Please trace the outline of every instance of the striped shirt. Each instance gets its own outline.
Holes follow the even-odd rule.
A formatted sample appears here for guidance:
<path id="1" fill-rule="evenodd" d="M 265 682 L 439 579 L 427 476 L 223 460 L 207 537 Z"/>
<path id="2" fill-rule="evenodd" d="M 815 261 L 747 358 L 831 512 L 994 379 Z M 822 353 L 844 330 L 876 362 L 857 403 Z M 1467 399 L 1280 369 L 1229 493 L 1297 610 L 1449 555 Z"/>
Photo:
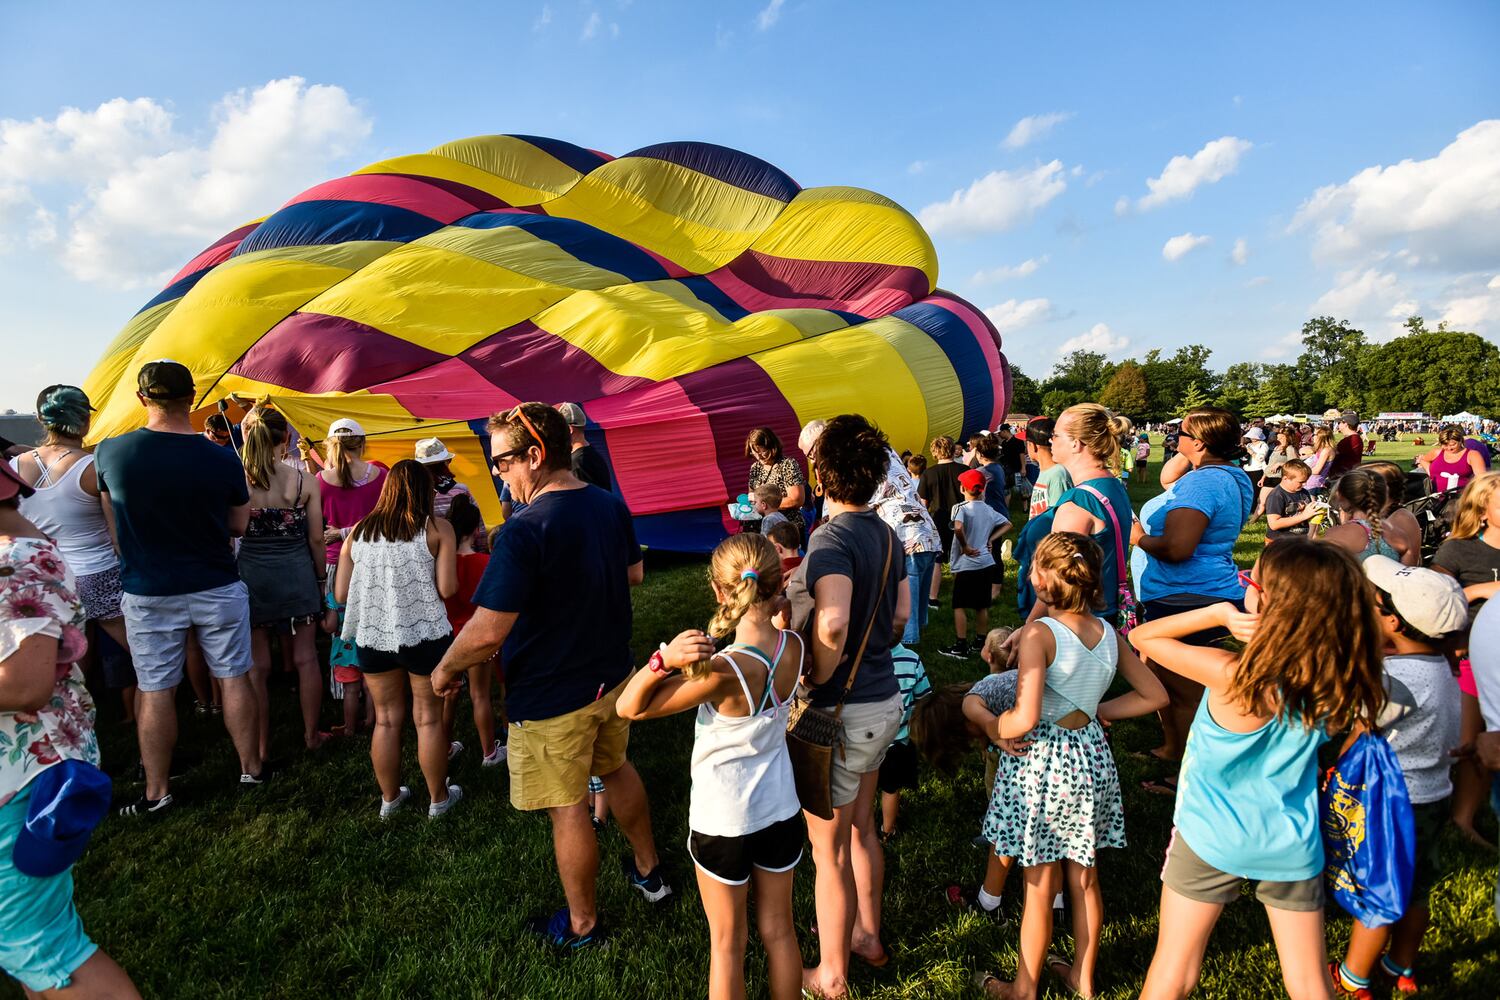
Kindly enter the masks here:
<path id="1" fill-rule="evenodd" d="M 914 704 L 931 692 L 931 685 L 927 674 L 918 654 L 901 644 L 897 644 L 892 651 L 893 666 L 902 702 L 902 722 L 894 740 L 898 743 L 909 743 L 909 727 Z"/>

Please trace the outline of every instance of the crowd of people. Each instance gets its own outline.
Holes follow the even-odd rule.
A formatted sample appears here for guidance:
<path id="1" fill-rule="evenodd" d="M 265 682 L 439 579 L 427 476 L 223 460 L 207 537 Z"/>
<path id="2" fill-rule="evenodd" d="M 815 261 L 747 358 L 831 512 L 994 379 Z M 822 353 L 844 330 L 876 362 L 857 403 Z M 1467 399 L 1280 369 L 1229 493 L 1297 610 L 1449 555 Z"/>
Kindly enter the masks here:
<path id="1" fill-rule="evenodd" d="M 1109 726 L 1137 716 L 1160 720 L 1143 791 L 1176 799 L 1162 879 L 1158 940 L 1141 996 L 1184 998 L 1194 989 L 1216 919 L 1248 880 L 1268 915 L 1287 992 L 1294 997 L 1367 996 L 1377 976 L 1413 994 L 1440 829 L 1451 821 L 1470 837 L 1500 755 L 1500 607 L 1500 480 L 1487 454 L 1445 429 L 1418 467 L 1438 490 L 1460 490 L 1452 530 L 1434 552 L 1404 503 L 1409 471 L 1365 460 L 1356 414 L 1309 435 L 1203 407 L 1175 422 L 1157 494 L 1135 511 L 1128 488 L 1151 471 L 1149 437 L 1096 403 L 899 455 L 865 417 L 848 414 L 804 426 L 792 455 L 770 427 L 753 430 L 744 447 L 756 517 L 712 552 L 708 584 L 717 609 L 705 627 L 663 637 L 644 666 L 632 654 L 631 590 L 646 573 L 633 525 L 576 404 L 523 403 L 490 419 L 488 458 L 505 520 L 490 530 L 437 437 L 387 467 L 365 458 L 366 433 L 353 418 L 334 421 L 318 453 L 269 404 L 195 430 L 191 371 L 162 360 L 138 372 L 145 427 L 86 449 L 91 403 L 76 386 L 49 386 L 37 401 L 46 440 L 0 468 L 0 786 L 0 966 L 36 994 L 135 996 L 128 975 L 87 937 L 72 901 L 71 867 L 109 804 L 82 663 L 91 634 L 129 653 L 103 676 L 137 727 L 143 794 L 117 811 L 128 822 L 178 809 L 171 786 L 180 683 L 190 680 L 196 711 L 221 716 L 239 761 L 238 788 L 250 795 L 270 781 L 273 649 L 296 675 L 302 739 L 308 751 L 366 730 L 381 820 L 422 800 L 403 779 L 401 744 L 410 715 L 429 821 L 462 806 L 465 791 L 449 779 L 459 692 L 467 690 L 483 767 L 507 767 L 511 805 L 548 816 L 564 903 L 532 929 L 559 949 L 595 948 L 609 938 L 597 898 L 602 807 L 629 843 L 623 876 L 653 906 L 675 894 L 657 847 L 648 790 L 627 756 L 630 724 L 693 711 L 687 847 L 709 929 L 710 997 L 743 997 L 751 895 L 772 998 L 846 996 L 853 961 L 879 968 L 891 960 L 882 921 L 886 847 L 923 766 L 942 776 L 982 756 L 987 797 L 971 824 L 987 849 L 983 876 L 945 891 L 950 904 L 997 915 L 1013 871 L 1021 886 L 1016 976 L 975 975 L 989 996 L 1032 999 L 1049 973 L 1079 996 L 1095 996 L 1105 904 L 1097 867 L 1132 842 Z M 1408 905 L 1393 923 L 1357 927 L 1342 959 L 1327 958 L 1319 767 L 1366 732 L 1380 734 L 1399 761 L 1414 816 L 1416 852 Z M 933 686 L 916 650 L 948 578 L 956 641 L 939 652 L 987 671 L 976 680 Z M 803 968 L 791 888 L 810 846 L 818 962 Z M 1254 519 L 1266 519 L 1265 550 L 1243 571 L 1234 551 Z M 1051 951 L 1055 921 L 1071 912 L 1072 959 Z M 990 611 L 1013 600 L 1021 626 L 991 629 Z M 343 702 L 341 724 L 322 729 L 324 690 Z"/>

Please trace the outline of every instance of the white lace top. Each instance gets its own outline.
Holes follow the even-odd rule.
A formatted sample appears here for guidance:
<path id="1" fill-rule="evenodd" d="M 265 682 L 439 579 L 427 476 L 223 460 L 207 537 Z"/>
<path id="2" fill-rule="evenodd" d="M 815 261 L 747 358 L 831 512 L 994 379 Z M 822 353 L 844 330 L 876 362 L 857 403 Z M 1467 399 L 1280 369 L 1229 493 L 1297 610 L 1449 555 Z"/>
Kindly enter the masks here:
<path id="1" fill-rule="evenodd" d="M 363 539 L 352 542 L 351 558 L 353 565 L 342 638 L 358 646 L 390 653 L 451 634 L 447 613 L 435 584 L 435 560 L 428 546 L 425 532 L 420 532 L 413 540 L 403 542 Z"/>

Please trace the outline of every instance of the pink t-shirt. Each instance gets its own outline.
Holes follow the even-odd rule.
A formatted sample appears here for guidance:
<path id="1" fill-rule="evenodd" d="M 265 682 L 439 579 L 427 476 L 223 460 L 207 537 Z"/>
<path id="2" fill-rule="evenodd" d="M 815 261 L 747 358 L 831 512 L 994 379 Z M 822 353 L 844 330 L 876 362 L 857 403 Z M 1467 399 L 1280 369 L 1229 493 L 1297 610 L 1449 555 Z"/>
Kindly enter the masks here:
<path id="1" fill-rule="evenodd" d="M 375 507 L 388 472 L 384 467 L 371 463 L 375 474 L 363 484 L 351 486 L 334 486 L 321 479 L 322 507 L 325 524 L 337 528 L 351 528 Z M 327 559 L 330 566 L 337 565 L 342 546 L 342 540 L 329 542 L 327 548 Z"/>

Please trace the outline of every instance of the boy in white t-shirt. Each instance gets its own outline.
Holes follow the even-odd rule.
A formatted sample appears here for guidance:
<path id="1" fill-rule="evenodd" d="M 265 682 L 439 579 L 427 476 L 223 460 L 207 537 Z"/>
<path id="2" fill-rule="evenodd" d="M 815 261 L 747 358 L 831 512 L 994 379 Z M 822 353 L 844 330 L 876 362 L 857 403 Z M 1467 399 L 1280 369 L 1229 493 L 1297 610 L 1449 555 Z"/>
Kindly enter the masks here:
<path id="1" fill-rule="evenodd" d="M 1346 957 L 1330 969 L 1335 983 L 1346 995 L 1369 996 L 1370 979 L 1377 966 L 1402 995 L 1417 991 L 1413 968 L 1429 918 L 1427 898 L 1439 871 L 1438 839 L 1450 812 L 1452 751 L 1460 742 L 1461 695 L 1446 658 L 1439 649 L 1444 638 L 1467 627 L 1468 605 L 1462 588 L 1454 578 L 1420 567 L 1408 567 L 1386 556 L 1374 555 L 1362 564 L 1377 593 L 1379 615 L 1385 634 L 1384 681 L 1391 700 L 1376 723 L 1400 762 L 1414 814 L 1416 853 L 1411 895 L 1405 915 L 1393 925 L 1371 928 L 1355 920 Z"/>
<path id="2" fill-rule="evenodd" d="M 967 610 L 975 610 L 977 617 L 977 635 L 981 637 L 987 633 L 989 621 L 988 609 L 995 597 L 992 586 L 1003 582 L 1003 567 L 998 566 L 991 550 L 991 544 L 1011 529 L 1011 521 L 984 500 L 987 478 L 983 471 L 972 469 L 960 474 L 959 481 L 966 500 L 953 508 L 952 517 L 953 539 L 949 565 L 953 575 L 953 602 L 956 640 L 953 646 L 939 651 L 944 655 L 964 660 L 978 650 L 978 642 L 971 651 L 967 639 Z"/>

